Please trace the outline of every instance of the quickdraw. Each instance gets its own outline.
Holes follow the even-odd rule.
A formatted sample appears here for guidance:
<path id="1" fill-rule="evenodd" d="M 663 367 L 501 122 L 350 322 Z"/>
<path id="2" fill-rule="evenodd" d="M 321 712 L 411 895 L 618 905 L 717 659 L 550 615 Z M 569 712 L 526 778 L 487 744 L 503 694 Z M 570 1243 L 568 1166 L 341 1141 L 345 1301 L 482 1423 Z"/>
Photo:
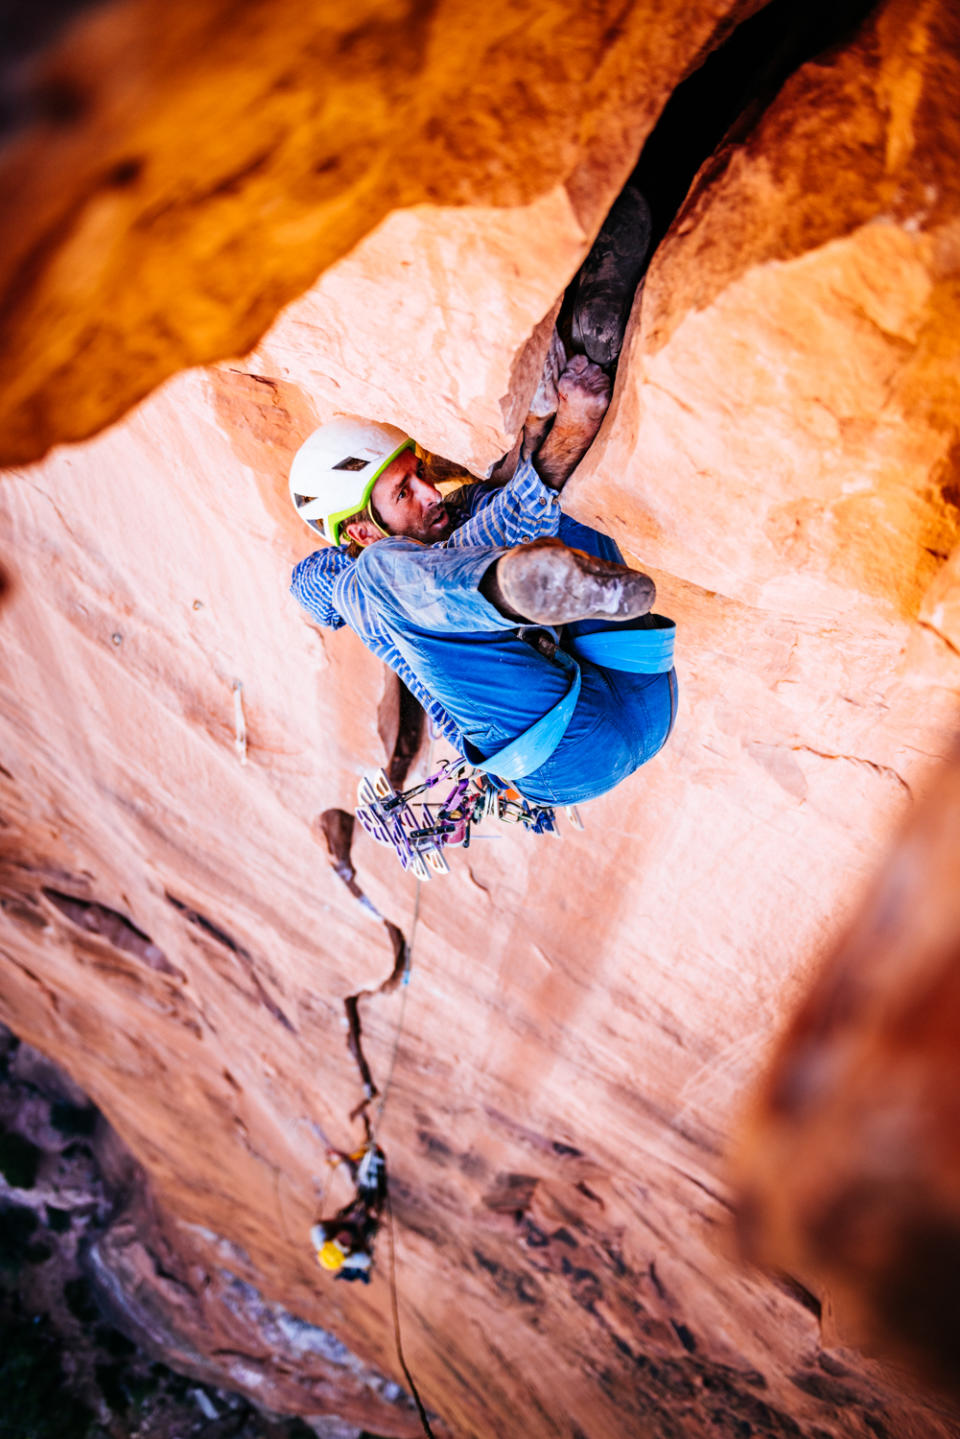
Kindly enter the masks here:
<path id="1" fill-rule="evenodd" d="M 518 793 L 462 759 L 444 762 L 426 780 L 406 790 L 396 791 L 382 769 L 374 777 L 364 776 L 358 786 L 357 818 L 364 829 L 378 842 L 395 850 L 402 867 L 421 881 L 450 872 L 443 850 L 450 842 L 468 849 L 474 828 L 490 816 L 504 823 L 518 824 L 533 834 L 558 835 L 556 808 L 526 800 Z M 451 786 L 443 799 L 436 805 L 425 802 L 421 797 L 444 782 Z M 575 805 L 565 809 L 573 828 L 584 829 Z"/>

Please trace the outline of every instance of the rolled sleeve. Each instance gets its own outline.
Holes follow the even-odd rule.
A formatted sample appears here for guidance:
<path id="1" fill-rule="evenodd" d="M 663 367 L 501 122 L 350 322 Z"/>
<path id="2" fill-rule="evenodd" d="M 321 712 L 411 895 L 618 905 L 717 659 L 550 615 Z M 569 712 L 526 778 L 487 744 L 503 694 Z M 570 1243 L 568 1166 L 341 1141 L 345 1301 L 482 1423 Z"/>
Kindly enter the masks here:
<path id="1" fill-rule="evenodd" d="M 441 546 L 450 548 L 483 546 L 505 548 L 529 542 L 542 537 L 558 536 L 562 513 L 558 494 L 545 485 L 529 459 L 520 463 L 510 481 L 500 489 L 484 491 L 478 495 L 478 508 Z"/>
<path id="2" fill-rule="evenodd" d="M 338 578 L 348 566 L 349 562 L 346 555 L 336 550 L 330 548 L 311 553 L 295 567 L 291 577 L 290 592 L 306 612 L 318 623 L 335 629 L 343 626 L 344 620 L 333 601 L 333 590 Z"/>

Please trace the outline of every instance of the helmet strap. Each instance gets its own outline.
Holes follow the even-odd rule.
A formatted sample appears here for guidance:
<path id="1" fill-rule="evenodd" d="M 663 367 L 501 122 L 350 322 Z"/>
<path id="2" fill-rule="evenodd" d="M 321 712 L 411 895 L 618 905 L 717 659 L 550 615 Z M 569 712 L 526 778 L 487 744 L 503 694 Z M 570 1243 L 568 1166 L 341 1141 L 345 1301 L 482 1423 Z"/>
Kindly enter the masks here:
<path id="1" fill-rule="evenodd" d="M 345 531 L 347 524 L 355 520 L 362 520 L 367 521 L 377 529 L 382 537 L 391 537 L 391 532 L 387 530 L 378 516 L 370 499 L 365 506 L 348 520 L 341 523 Z M 373 540 L 366 543 L 373 543 Z"/>
<path id="2" fill-rule="evenodd" d="M 375 511 L 371 495 L 366 507 L 368 516 L 372 522 L 380 532 L 383 537 L 390 537 L 390 532 L 383 524 Z"/>

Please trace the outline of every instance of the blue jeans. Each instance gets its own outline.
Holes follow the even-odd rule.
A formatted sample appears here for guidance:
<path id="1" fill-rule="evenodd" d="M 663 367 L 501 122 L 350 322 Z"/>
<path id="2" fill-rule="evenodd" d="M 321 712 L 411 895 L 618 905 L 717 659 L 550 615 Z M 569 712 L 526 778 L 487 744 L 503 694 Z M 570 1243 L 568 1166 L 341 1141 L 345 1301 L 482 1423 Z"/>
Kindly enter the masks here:
<path id="1" fill-rule="evenodd" d="M 515 624 L 485 599 L 478 587 L 484 573 L 505 550 L 487 547 L 431 547 L 393 536 L 367 547 L 357 561 L 356 574 L 381 623 L 427 690 L 445 707 L 465 736 L 485 757 L 493 754 L 526 730 L 561 698 L 569 685 L 566 671 L 518 637 Z M 536 770 L 513 784 L 528 799 L 551 804 L 580 803 L 611 789 L 659 751 L 671 731 L 677 707 L 676 673 L 645 675 L 606 669 L 581 660 L 582 688 L 570 725 L 552 756 Z M 558 536 L 568 545 L 619 562 L 621 554 L 611 539 L 563 515 Z M 595 621 L 566 627 L 569 633 L 600 627 Z"/>

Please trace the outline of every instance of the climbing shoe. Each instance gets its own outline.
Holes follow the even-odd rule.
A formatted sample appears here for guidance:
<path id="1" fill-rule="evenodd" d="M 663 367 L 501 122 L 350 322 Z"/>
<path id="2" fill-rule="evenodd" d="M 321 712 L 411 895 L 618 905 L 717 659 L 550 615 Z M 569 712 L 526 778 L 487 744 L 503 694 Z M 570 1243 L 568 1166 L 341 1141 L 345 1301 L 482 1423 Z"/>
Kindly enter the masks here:
<path id="1" fill-rule="evenodd" d="M 571 319 L 571 336 L 575 347 L 582 348 L 591 361 L 603 365 L 613 364 L 619 356 L 634 295 L 644 270 L 651 241 L 652 223 L 649 205 L 639 190 L 629 184 L 620 195 L 608 215 L 576 279 Z"/>
<path id="2" fill-rule="evenodd" d="M 559 626 L 583 619 L 631 620 L 649 612 L 655 600 L 655 586 L 651 577 L 622 565 L 596 558 L 552 539 L 543 539 L 508 551 L 497 562 L 484 588 L 504 614 L 538 625 Z"/>

